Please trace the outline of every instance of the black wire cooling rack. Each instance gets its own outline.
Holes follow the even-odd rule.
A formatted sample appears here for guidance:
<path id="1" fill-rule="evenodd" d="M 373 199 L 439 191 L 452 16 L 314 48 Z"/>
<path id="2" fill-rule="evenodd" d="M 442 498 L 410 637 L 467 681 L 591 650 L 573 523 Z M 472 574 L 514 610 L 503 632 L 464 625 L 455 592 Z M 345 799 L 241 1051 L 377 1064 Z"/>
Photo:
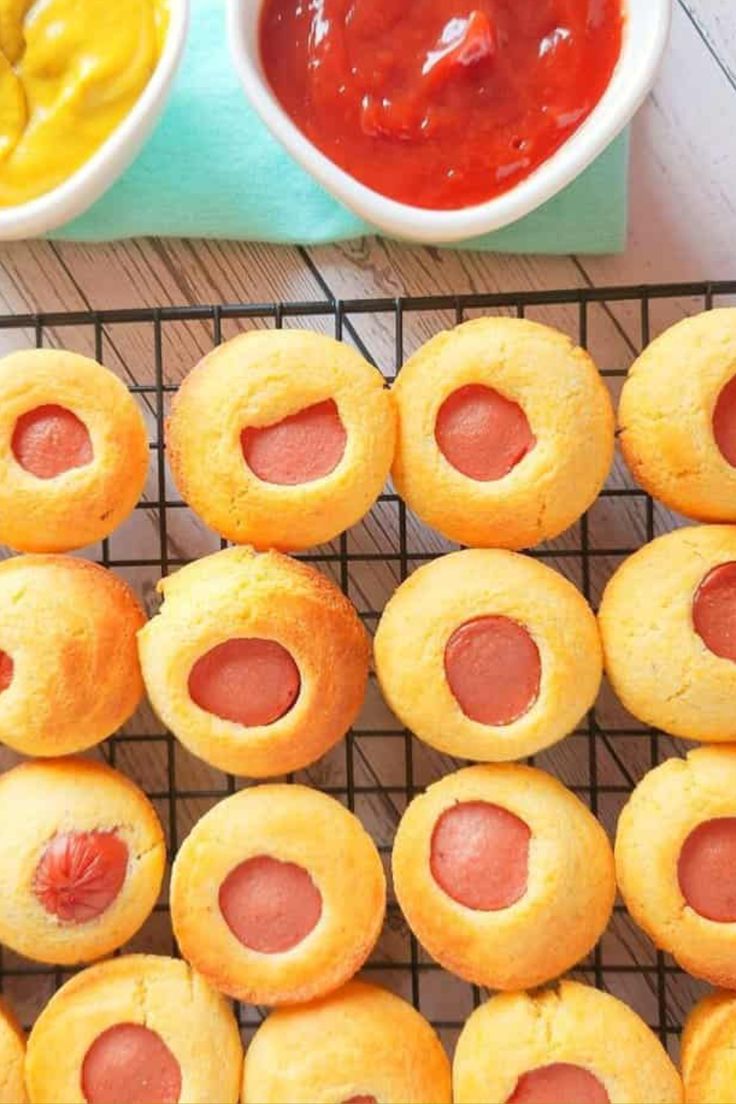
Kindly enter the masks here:
<path id="1" fill-rule="evenodd" d="M 141 403 L 150 428 L 152 461 L 148 488 L 122 543 L 116 535 L 83 553 L 128 578 L 154 612 L 156 578 L 220 545 L 212 535 L 188 543 L 184 516 L 196 524 L 168 481 L 163 440 L 167 405 L 181 378 L 200 355 L 241 329 L 253 326 L 314 326 L 354 344 L 392 379 L 411 349 L 432 332 L 482 313 L 511 313 L 557 324 L 586 347 L 595 343 L 601 324 L 619 351 L 596 358 L 615 390 L 634 356 L 664 324 L 736 297 L 736 280 L 727 282 L 387 299 L 241 304 L 0 316 L 0 348 L 54 345 L 81 350 L 119 371 Z M 296 777 L 320 787 L 356 811 L 373 832 L 385 862 L 390 854 L 392 828 L 408 800 L 431 780 L 458 765 L 454 760 L 432 755 L 395 721 L 375 706 L 371 720 L 359 723 L 323 765 Z M 676 742 L 623 716 L 606 693 L 578 730 L 555 749 L 536 757 L 537 764 L 553 771 L 577 793 L 612 833 L 620 806 L 645 770 L 682 749 Z M 382 495 L 360 540 L 353 532 L 303 556 L 335 579 L 356 605 L 371 631 L 391 590 L 419 564 L 452 547 L 421 528 L 394 493 Z M 106 759 L 139 781 L 156 805 L 166 827 L 171 855 L 200 813 L 244 783 L 198 764 L 146 710 L 101 749 Z M 621 559 L 661 531 L 679 523 L 631 483 L 620 463 L 595 508 L 561 539 L 532 553 L 564 570 L 595 606 L 603 582 Z M 575 975 L 617 994 L 637 1008 L 676 1057 L 684 1013 L 701 990 L 634 928 L 619 902 L 610 931 Z M 465 1018 L 485 994 L 448 976 L 424 954 L 405 926 L 395 902 L 391 899 L 384 936 L 366 972 L 411 1000 L 436 1025 L 450 1048 Z M 68 973 L 17 958 L 0 949 L 0 986 L 28 1024 Z M 165 894 L 150 921 L 128 949 L 174 953 Z M 168 342 L 170 330 L 184 326 L 193 335 L 191 355 Z M 246 1036 L 265 1011 L 243 1006 L 237 1011 Z M 361 583 L 361 572 L 384 572 L 383 590 Z M 603 540 L 597 538 L 601 509 L 608 519 Z M 135 335 L 127 345 L 119 339 L 122 332 Z M 372 355 L 379 334 L 381 355 Z"/>

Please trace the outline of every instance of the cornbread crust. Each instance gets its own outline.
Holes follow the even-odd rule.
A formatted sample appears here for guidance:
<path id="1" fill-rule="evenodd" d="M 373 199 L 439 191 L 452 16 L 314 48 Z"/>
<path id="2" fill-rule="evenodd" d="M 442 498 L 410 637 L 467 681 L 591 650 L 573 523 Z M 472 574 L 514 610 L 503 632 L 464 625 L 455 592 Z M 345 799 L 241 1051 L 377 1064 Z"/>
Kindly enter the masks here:
<path id="1" fill-rule="evenodd" d="M 292 1004 L 311 1000 L 341 986 L 359 970 L 370 953 L 381 931 L 386 903 L 386 881 L 378 851 L 356 817 L 331 797 L 303 786 L 275 784 L 243 790 L 223 800 L 201 818 L 182 845 L 173 865 L 171 888 L 172 925 L 182 953 L 192 966 L 221 991 L 239 1000 L 268 1005 Z M 246 860 L 264 855 L 284 863 L 293 863 L 305 869 L 322 896 L 322 913 L 314 929 L 299 943 L 284 953 L 266 954 L 249 949 L 232 933 L 219 906 L 219 889 L 230 872 Z"/>
<path id="2" fill-rule="evenodd" d="M 736 997 L 732 992 L 718 991 L 699 1001 L 691 1011 L 685 1023 L 682 1039 L 681 1059 L 686 1101 L 690 1104 L 734 1104 L 736 1100 L 736 1050 L 733 1043 L 736 1038 Z"/>
<path id="3" fill-rule="evenodd" d="M 679 322 L 653 341 L 631 367 L 621 395 L 618 414 L 619 436 L 625 459 L 638 484 L 669 507 L 697 520 L 711 522 L 736 522 L 736 468 L 730 465 L 717 446 L 713 429 L 713 415 L 722 389 L 736 374 L 736 308 L 712 310 Z"/>
<path id="4" fill-rule="evenodd" d="M 611 1104 L 631 1104 L 635 1101 L 650 1104 L 682 1104 L 682 1081 L 657 1037 L 629 1007 L 611 995 L 572 981 L 562 981 L 556 988 L 539 992 L 499 994 L 473 1012 L 460 1035 L 453 1065 L 454 1104 L 504 1104 L 512 1095 L 522 1074 L 557 1062 L 582 1066 L 596 1076 L 607 1091 Z"/>
<path id="5" fill-rule="evenodd" d="M 127 584 L 113 573 L 91 562 L 59 555 L 27 555 L 0 561 L 0 649 L 13 660 L 11 683 L 0 694 L 0 741 L 22 754 L 41 756 L 57 756 L 86 750 L 110 736 L 133 715 L 144 693 L 135 636 L 147 619 L 138 600 Z"/>
<path id="6" fill-rule="evenodd" d="M 401 819 L 395 841 L 392 861 L 395 893 L 410 926 L 425 949 L 447 969 L 469 981 L 495 989 L 510 990 L 538 986 L 566 971 L 589 952 L 603 933 L 611 914 L 616 892 L 612 850 L 604 830 L 588 810 L 570 791 L 544 771 L 521 765 L 472 766 L 445 777 L 412 802 Z M 435 880 L 430 865 L 433 831 L 443 813 L 461 803 L 485 802 L 503 808 L 526 823 L 531 831 L 527 891 L 514 905 L 494 912 L 469 909 L 448 895 Z"/>
<path id="7" fill-rule="evenodd" d="M 477 319 L 435 336 L 414 354 L 403 367 L 393 388 L 399 419 L 399 433 L 392 475 L 398 492 L 421 519 L 452 540 L 474 547 L 529 548 L 566 530 L 593 504 L 611 468 L 614 448 L 614 415 L 608 391 L 590 356 L 559 331 L 526 320 L 496 317 Z M 436 419 L 445 400 L 458 389 L 475 384 L 486 385 L 523 408 L 537 444 L 504 478 L 486 483 L 471 479 L 451 465 L 439 448 L 435 436 Z"/>
<path id="8" fill-rule="evenodd" d="M 188 1104 L 237 1104 L 242 1074 L 242 1047 L 237 1023 L 229 1004 L 182 961 L 151 955 L 129 955 L 110 960 L 87 969 L 73 977 L 57 991 L 39 1017 L 29 1037 L 26 1064 L 26 1080 L 32 1104 L 86 1104 L 81 1075 L 84 1059 L 90 1047 L 103 1032 L 119 1024 L 137 1024 L 157 1033 L 179 1063 L 182 1081 L 180 1099 Z"/>
<path id="9" fill-rule="evenodd" d="M 384 486 L 394 454 L 396 427 L 394 404 L 381 373 L 347 345 L 317 333 L 303 330 L 275 330 L 244 333 L 213 350 L 187 376 L 174 399 L 166 430 L 170 468 L 182 496 L 209 526 L 234 543 L 248 543 L 260 549 L 302 550 L 330 540 L 359 521 L 373 505 Z M 263 482 L 248 468 L 239 439 L 244 428 L 270 426 L 304 409 L 333 399 L 348 437 L 343 457 L 332 473 L 311 482 L 290 486 Z"/>
<path id="10" fill-rule="evenodd" d="M 13 353 L 0 360 L 0 541 L 21 552 L 63 552 L 87 546 L 109 535 L 129 516 L 141 495 L 150 463 L 147 432 L 141 411 L 124 384 L 114 374 L 89 358 L 61 350 L 37 349 Z M 44 405 L 58 405 L 72 412 L 87 428 L 94 453 L 91 462 L 50 479 L 39 479 L 19 465 L 12 451 L 12 438 L 19 417 Z"/>
<path id="11" fill-rule="evenodd" d="M 26 1104 L 28 1098 L 25 1091 L 24 1070 L 26 1043 L 25 1035 L 13 1012 L 5 1001 L 0 1000 L 0 1104 Z"/>
<path id="12" fill-rule="evenodd" d="M 162 580 L 157 587 L 165 600 L 159 613 L 139 632 L 138 641 L 143 675 L 151 703 L 162 720 L 189 750 L 214 766 L 234 774 L 263 778 L 303 768 L 316 760 L 343 737 L 362 707 L 368 676 L 370 641 L 351 603 L 334 584 L 310 566 L 276 552 L 258 553 L 247 547 L 235 547 L 203 558 Z M 248 727 L 215 715 L 197 705 L 189 693 L 189 675 L 198 658 L 229 639 L 250 637 L 277 641 L 290 653 L 299 670 L 302 687 L 292 708 L 271 724 Z"/>
<path id="13" fill-rule="evenodd" d="M 602 653 L 595 617 L 581 594 L 569 581 L 537 560 L 503 550 L 465 550 L 425 564 L 402 583 L 386 606 L 375 636 L 374 648 L 377 673 L 384 696 L 396 715 L 421 739 L 447 754 L 482 761 L 499 761 L 523 758 L 555 743 L 572 731 L 596 699 L 602 675 Z M 528 631 L 540 652 L 541 678 L 538 698 L 520 718 L 506 725 L 485 725 L 465 715 L 448 684 L 444 663 L 446 645 L 455 630 L 468 621 L 488 615 L 500 615 L 514 620 Z"/>
<path id="14" fill-rule="evenodd" d="M 133 937 L 151 913 L 159 894 L 165 868 L 166 852 L 163 830 L 154 809 L 141 790 L 122 774 L 102 764 L 81 758 L 27 761 L 0 776 L 0 897 L 0 942 L 17 953 L 38 961 L 62 965 L 75 965 L 108 955 Z M 74 832 L 114 832 L 127 845 L 129 854 L 125 880 L 116 899 L 96 918 L 83 922 L 66 922 L 46 910 L 33 891 L 35 873 L 46 846 L 56 835 Z"/>
<path id="15" fill-rule="evenodd" d="M 636 787 L 620 816 L 615 845 L 618 885 L 631 916 L 657 946 L 670 953 L 686 971 L 715 985 L 730 988 L 736 986 L 736 923 L 715 922 L 699 914 L 688 904 L 681 890 L 678 877 L 678 862 L 683 845 L 691 832 L 701 824 L 712 819 L 736 816 L 736 747 L 710 746 L 691 751 L 685 759 L 673 758 L 650 771 Z"/>
<path id="16" fill-rule="evenodd" d="M 736 663 L 711 652 L 694 628 L 693 603 L 701 583 L 716 566 L 736 561 L 736 526 L 707 526 L 681 529 L 665 535 L 644 546 L 622 564 L 606 586 L 600 608 L 599 619 L 607 675 L 624 706 L 639 720 L 677 736 L 711 743 L 736 740 L 736 712 L 732 706 L 736 695 Z"/>
<path id="17" fill-rule="evenodd" d="M 451 1067 L 440 1041 L 429 1023 L 406 1001 L 383 988 L 355 980 L 331 995 L 303 1006 L 280 1009 L 272 1013 L 257 1030 L 248 1050 L 244 1071 L 243 1104 L 327 1104 L 368 1095 L 382 1101 L 400 1101 L 404 1104 L 451 1104 Z"/>

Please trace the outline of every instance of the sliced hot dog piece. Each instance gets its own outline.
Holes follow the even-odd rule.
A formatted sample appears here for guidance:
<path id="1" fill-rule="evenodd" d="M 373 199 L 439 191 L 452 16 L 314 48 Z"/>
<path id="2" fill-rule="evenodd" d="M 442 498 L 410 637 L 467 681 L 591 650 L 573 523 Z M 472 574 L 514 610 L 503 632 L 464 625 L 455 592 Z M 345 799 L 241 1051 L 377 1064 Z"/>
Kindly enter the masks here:
<path id="1" fill-rule="evenodd" d="M 610 1104 L 609 1095 L 599 1079 L 589 1071 L 577 1065 L 564 1063 L 555 1063 L 529 1072 L 521 1077 L 513 1094 L 508 1100 L 508 1104 Z"/>
<path id="2" fill-rule="evenodd" d="M 189 690 L 192 700 L 201 708 L 223 719 L 249 727 L 272 724 L 291 709 L 298 696 L 301 684 L 299 671 L 290 653 L 276 641 L 254 638 L 238 638 L 224 642 L 209 651 L 194 664 L 189 677 Z"/>
<path id="3" fill-rule="evenodd" d="M 507 810 L 493 804 L 479 801 L 459 804 L 443 813 L 434 829 L 431 843 L 430 866 L 434 879 L 449 896 L 468 908 L 480 911 L 498 911 L 509 907 L 524 896 L 527 888 L 530 829 L 522 820 Z"/>
<path id="4" fill-rule="evenodd" d="M 93 460 L 93 449 L 88 429 L 76 415 L 66 408 L 53 404 L 35 408 L 18 419 L 13 434 L 11 445 L 14 455 L 20 466 L 39 479 L 52 479 L 70 470 L 86 466 Z"/>
<path id="5" fill-rule="evenodd" d="M 710 651 L 722 658 L 736 661 L 736 563 L 731 562 L 720 566 L 711 571 L 701 584 L 696 594 L 693 605 L 693 620 L 696 631 Z"/>
<path id="6" fill-rule="evenodd" d="M 87 1104 L 179 1104 L 182 1084 L 181 1069 L 177 1060 L 158 1034 L 145 1026 L 125 1022 L 108 1029 L 99 1036 L 88 1050 L 82 1065 L 82 1088 Z"/>
<path id="7" fill-rule="evenodd" d="M 231 872 L 222 884 L 219 894 L 219 906 L 226 922 L 235 936 L 248 948 L 266 954 L 283 953 L 298 945 L 314 928 L 322 915 L 322 897 L 307 871 L 294 863 L 282 862 L 268 856 L 258 856 L 242 863 Z"/>
<path id="8" fill-rule="evenodd" d="M 128 847 L 115 832 L 92 831 L 88 832 L 69 832 L 54 836 L 47 845 L 36 868 L 33 884 L 34 894 L 47 911 L 66 923 L 86 923 L 93 920 L 107 910 L 119 895 L 126 877 L 129 856 Z"/>
<path id="9" fill-rule="evenodd" d="M 683 845 L 678 862 L 678 875 L 681 891 L 686 901 L 700 915 L 715 922 L 730 923 L 736 921 L 736 818 L 726 817 L 705 821 L 692 831 Z"/>
<path id="10" fill-rule="evenodd" d="M 436 420 L 435 437 L 440 450 L 451 465 L 463 474 L 476 481 L 487 482 L 503 479 L 534 448 L 536 441 L 526 416 L 521 406 L 492 389 L 482 385 L 468 385 L 456 391 L 447 398 L 440 409 Z"/>
<path id="11" fill-rule="evenodd" d="M 347 441 L 347 434 L 340 418 L 336 403 L 331 399 L 304 409 L 270 426 L 246 428 L 241 433 L 241 445 L 246 462 L 255 475 L 264 482 L 280 485 L 297 485 L 311 482 L 327 476 L 337 467 L 343 456 Z"/>
<path id="12" fill-rule="evenodd" d="M 472 720 L 481 724 L 501 726 L 509 724 L 526 714 L 538 697 L 541 675 L 541 662 L 538 648 L 527 630 L 514 620 L 500 616 L 488 616 L 467 622 L 453 633 L 446 646 L 444 662 L 448 684 L 462 711 Z"/>

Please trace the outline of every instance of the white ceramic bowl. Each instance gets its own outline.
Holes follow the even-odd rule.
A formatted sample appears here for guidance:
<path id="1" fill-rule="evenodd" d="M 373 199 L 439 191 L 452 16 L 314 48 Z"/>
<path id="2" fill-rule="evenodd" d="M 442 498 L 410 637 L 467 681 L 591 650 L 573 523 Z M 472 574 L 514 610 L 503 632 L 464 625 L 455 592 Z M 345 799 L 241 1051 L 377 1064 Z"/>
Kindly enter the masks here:
<path id="1" fill-rule="evenodd" d="M 626 20 L 622 53 L 606 92 L 587 120 L 552 157 L 510 191 L 479 205 L 452 211 L 417 208 L 387 198 L 365 186 L 329 160 L 305 137 L 282 109 L 264 75 L 260 59 L 258 33 L 262 0 L 228 0 L 228 32 L 233 60 L 245 92 L 265 124 L 288 151 L 326 190 L 366 221 L 394 237 L 439 243 L 463 240 L 510 224 L 546 202 L 579 175 L 628 123 L 650 90 L 668 36 L 672 0 L 625 0 Z"/>
<path id="2" fill-rule="evenodd" d="M 0 207 L 0 240 L 12 240 L 41 235 L 80 215 L 110 187 L 134 159 L 153 129 L 165 104 L 182 56 L 188 32 L 190 0 L 170 0 L 170 21 L 164 48 L 156 70 L 134 107 L 101 147 L 71 176 L 55 189 L 26 203 L 12 207 Z"/>

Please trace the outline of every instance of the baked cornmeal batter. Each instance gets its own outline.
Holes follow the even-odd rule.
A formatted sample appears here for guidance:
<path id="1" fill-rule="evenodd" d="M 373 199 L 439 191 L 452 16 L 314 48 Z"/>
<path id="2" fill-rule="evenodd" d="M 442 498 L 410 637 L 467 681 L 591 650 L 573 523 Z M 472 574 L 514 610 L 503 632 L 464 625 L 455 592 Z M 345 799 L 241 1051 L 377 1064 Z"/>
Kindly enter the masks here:
<path id="1" fill-rule="evenodd" d="M 168 24 L 168 0 L 0 0 L 0 207 L 15 206 L 52 190 L 82 166 L 125 118 L 145 88 L 159 61 Z"/>

